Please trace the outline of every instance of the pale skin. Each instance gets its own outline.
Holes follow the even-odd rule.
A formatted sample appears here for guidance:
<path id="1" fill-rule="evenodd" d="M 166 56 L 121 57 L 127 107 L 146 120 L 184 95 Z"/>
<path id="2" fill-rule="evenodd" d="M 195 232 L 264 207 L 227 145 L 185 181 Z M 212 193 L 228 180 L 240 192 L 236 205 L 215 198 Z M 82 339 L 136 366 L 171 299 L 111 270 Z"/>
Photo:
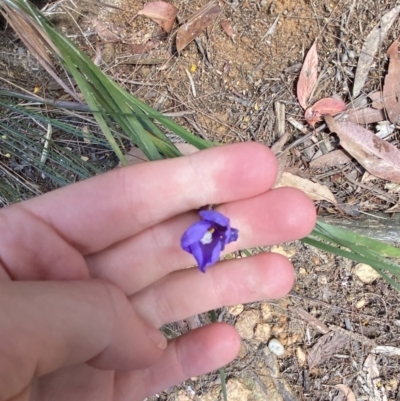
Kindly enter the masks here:
<path id="1" fill-rule="evenodd" d="M 205 274 L 198 271 L 191 256 L 180 249 L 180 237 L 187 227 L 199 219 L 195 209 L 210 204 L 220 205 L 216 208 L 230 218 L 232 226 L 239 229 L 239 241 L 229 245 L 227 251 L 294 240 L 310 234 L 316 220 L 314 204 L 301 192 L 290 188 L 271 189 L 277 175 L 277 163 L 272 153 L 264 146 L 251 142 L 206 150 L 190 156 L 118 169 L 108 173 L 0 210 L 0 400 L 117 401 L 137 401 L 187 379 L 216 369 L 232 361 L 239 351 L 240 339 L 233 326 L 221 323 L 205 326 L 167 342 L 158 330 L 163 324 L 176 321 L 223 306 L 281 297 L 289 291 L 294 281 L 292 264 L 281 255 L 266 253 L 248 258 L 223 261 L 207 269 Z"/>

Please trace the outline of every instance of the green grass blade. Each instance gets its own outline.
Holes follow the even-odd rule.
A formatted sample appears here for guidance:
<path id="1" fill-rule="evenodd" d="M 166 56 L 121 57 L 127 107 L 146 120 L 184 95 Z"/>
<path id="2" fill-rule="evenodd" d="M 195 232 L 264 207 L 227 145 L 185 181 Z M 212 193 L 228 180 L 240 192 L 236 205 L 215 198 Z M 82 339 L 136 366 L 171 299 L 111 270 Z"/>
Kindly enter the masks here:
<path id="1" fill-rule="evenodd" d="M 380 241 L 340 228 L 336 226 L 325 223 L 318 221 L 314 231 L 319 234 L 326 236 L 334 240 L 345 242 L 348 244 L 353 244 L 358 245 L 375 252 L 380 255 L 389 257 L 400 258 L 400 248 L 397 248 L 387 243 Z"/>
<path id="2" fill-rule="evenodd" d="M 341 256 L 359 263 L 364 263 L 369 265 L 379 272 L 383 277 L 385 274 L 385 272 L 389 272 L 399 278 L 400 278 L 400 266 L 388 261 L 371 257 L 364 256 L 347 250 L 342 249 L 332 245 L 327 244 L 309 237 L 305 237 L 301 241 L 317 248 L 336 255 Z M 396 283 L 396 288 L 398 286 Z"/>

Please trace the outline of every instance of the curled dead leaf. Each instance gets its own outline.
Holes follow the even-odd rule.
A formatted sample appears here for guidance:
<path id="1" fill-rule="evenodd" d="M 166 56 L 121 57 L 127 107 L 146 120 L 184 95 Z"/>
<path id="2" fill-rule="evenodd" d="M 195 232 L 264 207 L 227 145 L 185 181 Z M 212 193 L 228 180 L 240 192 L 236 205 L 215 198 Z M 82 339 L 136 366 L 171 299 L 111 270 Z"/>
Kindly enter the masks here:
<path id="1" fill-rule="evenodd" d="M 333 98 L 325 98 L 318 101 L 312 106 L 308 108 L 305 112 L 305 119 L 310 125 L 314 126 L 316 122 L 321 121 L 323 116 L 328 114 L 334 116 L 346 110 L 346 104 L 342 100 Z"/>
<path id="2" fill-rule="evenodd" d="M 378 137 L 372 132 L 353 122 L 339 122 L 334 120 L 332 116 L 326 116 L 325 120 L 330 130 L 339 136 L 341 146 L 350 154 L 370 173 L 380 178 L 393 182 L 400 183 L 400 150 L 385 140 Z"/>
<path id="3" fill-rule="evenodd" d="M 337 202 L 333 194 L 328 187 L 311 181 L 307 179 L 297 176 L 288 172 L 283 172 L 281 178 L 275 187 L 276 188 L 285 187 L 287 186 L 296 188 L 301 190 L 306 193 L 309 198 L 313 200 L 326 201 L 336 204 Z"/>
<path id="4" fill-rule="evenodd" d="M 308 101 L 312 93 L 314 87 L 316 83 L 318 74 L 318 64 L 317 43 L 317 39 L 316 39 L 307 54 L 304 61 L 302 68 L 300 72 L 299 79 L 297 85 L 297 97 L 300 104 L 305 110 L 308 105 Z"/>
<path id="5" fill-rule="evenodd" d="M 198 11 L 190 17 L 188 21 L 182 26 L 178 29 L 176 37 L 176 46 L 179 53 L 181 51 L 191 42 L 204 30 L 211 24 L 213 23 L 220 13 L 221 11 L 220 7 L 213 1 L 211 1 Z"/>
<path id="6" fill-rule="evenodd" d="M 143 9 L 138 12 L 138 15 L 143 15 L 148 17 L 158 24 L 168 33 L 172 30 L 178 11 L 176 7 L 171 4 L 167 3 L 163 1 L 154 1 L 146 4 Z"/>

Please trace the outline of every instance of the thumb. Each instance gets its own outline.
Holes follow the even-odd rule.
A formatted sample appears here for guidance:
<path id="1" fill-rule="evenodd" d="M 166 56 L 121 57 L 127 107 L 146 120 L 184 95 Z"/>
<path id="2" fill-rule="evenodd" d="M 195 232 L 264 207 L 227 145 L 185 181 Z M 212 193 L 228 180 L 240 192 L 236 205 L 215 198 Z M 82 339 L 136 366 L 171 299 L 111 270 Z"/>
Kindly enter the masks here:
<path id="1" fill-rule="evenodd" d="M 154 363 L 162 354 L 167 345 L 167 341 L 159 331 L 152 327 L 135 313 L 125 295 L 117 287 L 99 280 L 83 280 L 63 282 L 0 282 L 0 370 L 0 400 L 10 398 L 18 394 L 29 384 L 32 379 L 58 369 L 63 366 L 86 362 L 96 367 L 112 370 L 120 370 L 144 368 Z"/>

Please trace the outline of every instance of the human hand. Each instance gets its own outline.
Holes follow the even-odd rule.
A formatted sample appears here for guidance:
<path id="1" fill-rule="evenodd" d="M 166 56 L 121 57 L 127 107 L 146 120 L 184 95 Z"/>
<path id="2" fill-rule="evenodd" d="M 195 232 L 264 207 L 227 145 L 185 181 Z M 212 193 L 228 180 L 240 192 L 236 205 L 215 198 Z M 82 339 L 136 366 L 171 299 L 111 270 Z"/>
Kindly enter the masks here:
<path id="1" fill-rule="evenodd" d="M 139 400 L 187 379 L 219 368 L 233 359 L 240 348 L 240 339 L 234 328 L 220 322 L 200 328 L 165 343 L 157 329 L 166 323 L 176 321 L 225 305 L 282 297 L 291 289 L 294 276 L 290 262 L 281 255 L 266 253 L 247 258 L 226 260 L 210 267 L 204 275 L 195 268 L 185 268 L 194 264 L 192 257 L 180 248 L 180 237 L 190 224 L 198 220 L 198 214 L 192 210 L 208 204 L 217 204 L 219 210 L 231 219 L 232 226 L 239 229 L 239 240 L 227 246 L 227 251 L 294 240 L 307 235 L 316 223 L 314 204 L 301 192 L 291 188 L 271 189 L 278 169 L 275 157 L 266 147 L 252 142 L 209 149 L 190 156 L 123 168 L 0 210 L 0 400 L 114 401 Z"/>

